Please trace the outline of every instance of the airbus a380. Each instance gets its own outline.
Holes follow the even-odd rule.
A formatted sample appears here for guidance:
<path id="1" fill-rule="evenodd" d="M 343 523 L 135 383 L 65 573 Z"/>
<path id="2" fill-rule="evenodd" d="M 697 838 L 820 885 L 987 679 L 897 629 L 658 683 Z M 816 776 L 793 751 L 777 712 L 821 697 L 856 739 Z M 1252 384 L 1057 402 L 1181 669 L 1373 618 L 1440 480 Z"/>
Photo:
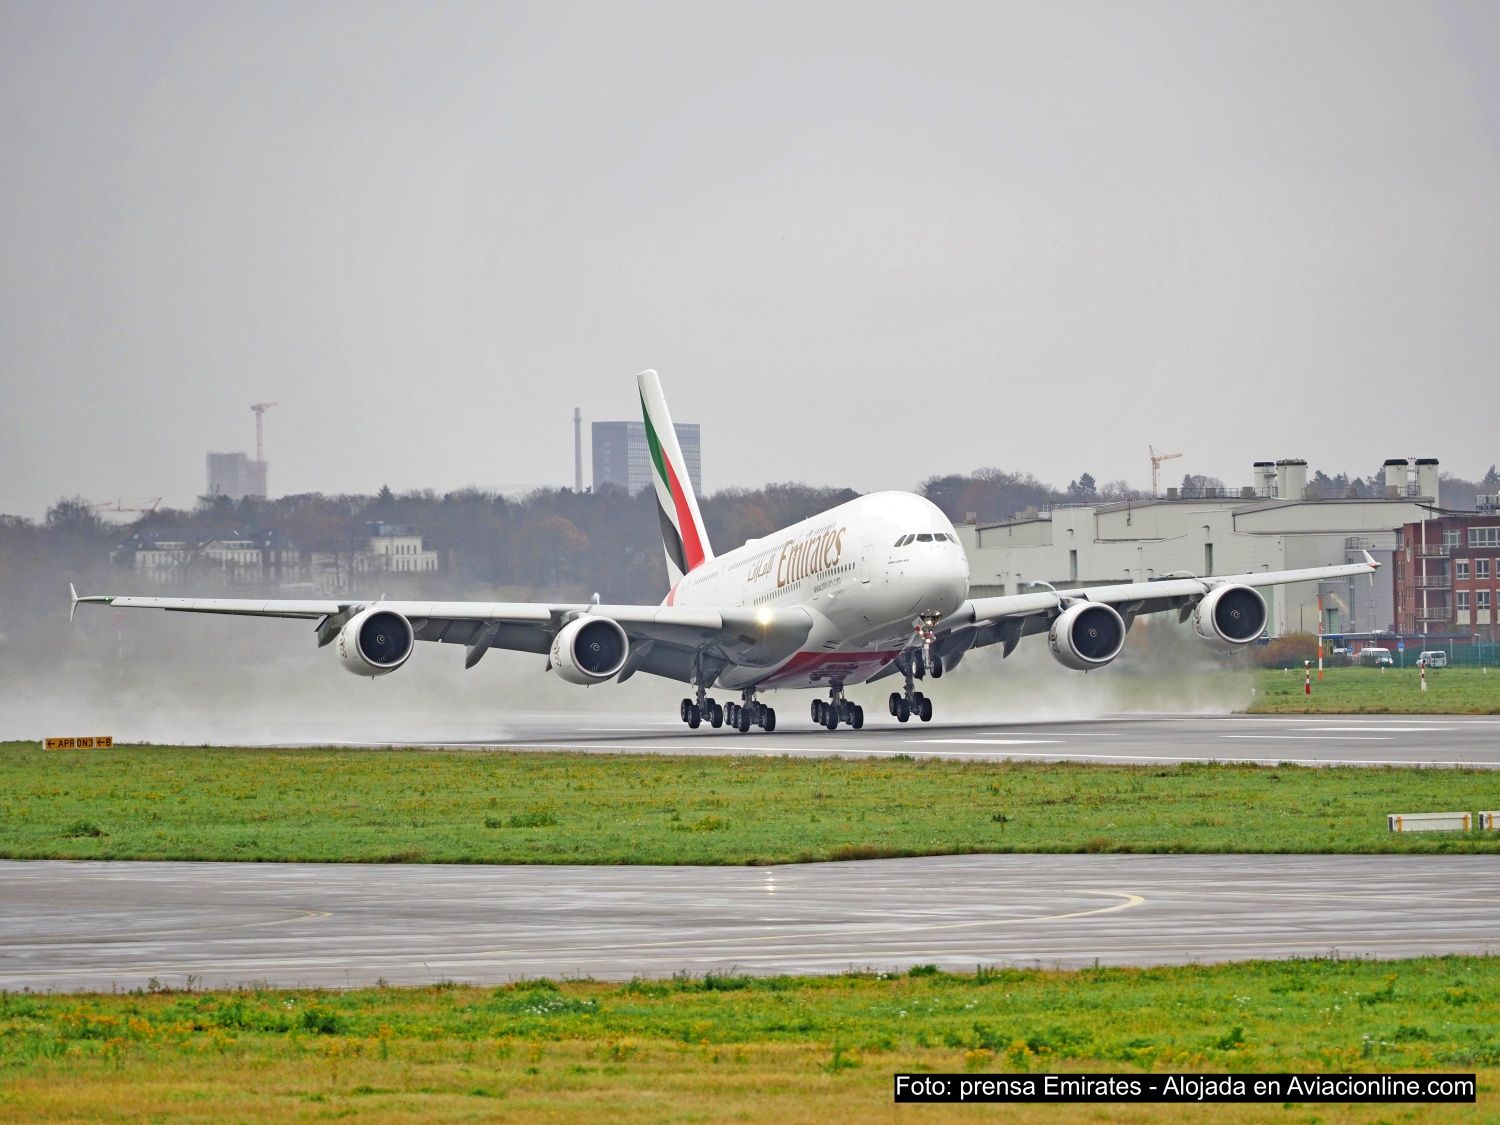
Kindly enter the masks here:
<path id="1" fill-rule="evenodd" d="M 358 599 L 264 600 L 72 595 L 71 616 L 79 604 L 314 620 L 319 646 L 333 643 L 345 669 L 372 678 L 401 669 L 420 640 L 465 645 L 470 669 L 493 647 L 548 655 L 548 668 L 570 684 L 589 685 L 647 672 L 689 684 L 678 715 L 689 726 L 776 729 L 776 711 L 758 697 L 768 689 L 814 689 L 827 695 L 812 701 L 811 720 L 828 729 L 863 726 L 864 710 L 844 694 L 851 686 L 896 675 L 903 685 L 887 698 L 888 712 L 900 722 L 932 720 L 933 704 L 914 682 L 954 669 L 970 649 L 999 644 L 1007 657 L 1024 635 L 1046 633 L 1051 654 L 1065 667 L 1084 672 L 1103 667 L 1119 656 L 1133 620 L 1142 614 L 1176 611 L 1204 641 L 1229 650 L 1254 642 L 1267 624 L 1267 606 L 1257 587 L 1373 573 L 1378 565 L 1366 552 L 1364 563 L 1228 576 L 1189 577 L 971 599 L 966 555 L 949 520 L 927 499 L 899 491 L 866 495 L 716 557 L 711 547 L 657 376 L 649 370 L 637 376 L 671 588 L 660 605 L 397 601 Z M 708 693 L 716 688 L 739 697 L 723 705 Z"/>

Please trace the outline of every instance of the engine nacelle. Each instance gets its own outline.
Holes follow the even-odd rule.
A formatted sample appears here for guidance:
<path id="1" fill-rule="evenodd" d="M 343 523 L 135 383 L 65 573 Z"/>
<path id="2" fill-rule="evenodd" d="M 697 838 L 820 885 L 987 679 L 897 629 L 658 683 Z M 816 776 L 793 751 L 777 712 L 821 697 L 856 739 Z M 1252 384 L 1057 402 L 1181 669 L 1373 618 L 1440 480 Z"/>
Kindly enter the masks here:
<path id="1" fill-rule="evenodd" d="M 343 666 L 352 673 L 373 678 L 396 670 L 409 659 L 415 644 L 414 631 L 409 621 L 400 613 L 376 606 L 367 608 L 355 615 L 340 631 L 337 641 L 338 656 Z"/>
<path id="2" fill-rule="evenodd" d="M 1241 585 L 1224 585 L 1216 588 L 1200 600 L 1193 610 L 1193 627 L 1198 636 L 1219 646 L 1232 649 L 1251 643 L 1264 631 L 1268 618 L 1268 612 L 1264 598 L 1254 588 Z"/>
<path id="3" fill-rule="evenodd" d="M 1075 670 L 1086 671 L 1106 665 L 1118 656 L 1124 644 L 1127 628 L 1120 614 L 1110 606 L 1102 603 L 1077 602 L 1057 617 L 1049 631 L 1049 647 L 1054 658 L 1066 667 Z"/>
<path id="4" fill-rule="evenodd" d="M 621 625 L 609 618 L 583 615 L 566 625 L 555 635 L 551 650 L 551 665 L 556 674 L 570 684 L 588 685 L 605 681 L 618 674 L 624 665 L 629 651 L 629 639 Z"/>

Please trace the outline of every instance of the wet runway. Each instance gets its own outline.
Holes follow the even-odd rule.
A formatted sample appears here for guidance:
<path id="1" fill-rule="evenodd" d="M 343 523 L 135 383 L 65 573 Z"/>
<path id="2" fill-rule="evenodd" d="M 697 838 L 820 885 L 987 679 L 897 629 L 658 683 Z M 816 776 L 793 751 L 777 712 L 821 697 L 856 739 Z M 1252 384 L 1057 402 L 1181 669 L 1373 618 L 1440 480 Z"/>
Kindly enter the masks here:
<path id="1" fill-rule="evenodd" d="M 1181 716 L 1127 715 L 1075 721 L 898 723 L 882 715 L 857 732 L 844 726 L 833 732 L 814 727 L 799 705 L 794 714 L 779 708 L 777 732 L 689 729 L 673 718 L 644 717 L 638 714 L 596 715 L 527 714 L 507 716 L 502 727 L 445 731 L 442 735 L 383 745 L 412 745 L 686 754 L 895 755 L 996 760 L 1069 760 L 1124 763 L 1235 762 L 1500 768 L 1500 716 Z"/>
<path id="2" fill-rule="evenodd" d="M 67 991 L 185 985 L 351 986 L 374 983 L 497 982 L 535 975 L 619 978 L 680 972 L 825 973 L 854 968 L 897 969 L 930 962 L 954 970 L 984 965 L 1057 966 L 1178 963 L 1336 954 L 1369 957 L 1500 951 L 1500 866 L 1489 856 L 1290 856 L 1011 855 L 925 858 L 759 868 L 525 867 L 89 862 L 0 862 L 0 988 Z"/>

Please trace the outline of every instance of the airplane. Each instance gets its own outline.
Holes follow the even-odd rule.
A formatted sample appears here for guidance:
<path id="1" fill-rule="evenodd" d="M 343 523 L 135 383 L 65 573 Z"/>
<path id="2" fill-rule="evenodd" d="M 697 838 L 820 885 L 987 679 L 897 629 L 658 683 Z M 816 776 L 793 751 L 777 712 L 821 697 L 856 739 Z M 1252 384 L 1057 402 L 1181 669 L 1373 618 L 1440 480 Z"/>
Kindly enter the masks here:
<path id="1" fill-rule="evenodd" d="M 79 596 L 70 583 L 70 621 L 80 604 L 314 620 L 318 646 L 335 645 L 341 666 L 360 676 L 380 677 L 405 666 L 419 640 L 466 646 L 465 668 L 473 668 L 492 647 L 547 655 L 547 668 L 572 685 L 623 682 L 641 671 L 688 684 L 678 715 L 688 727 L 776 730 L 776 710 L 758 696 L 771 690 L 814 689 L 827 694 L 811 701 L 810 719 L 830 731 L 864 726 L 864 707 L 845 696 L 849 687 L 899 675 L 903 687 L 887 696 L 888 713 L 899 722 L 932 720 L 934 703 L 915 683 L 954 670 L 970 650 L 999 644 L 1007 657 L 1024 636 L 1046 633 L 1051 655 L 1066 668 L 1085 672 L 1104 667 L 1120 654 L 1133 621 L 1143 614 L 1175 611 L 1202 640 L 1228 651 L 1250 644 L 1262 634 L 1269 616 L 1260 587 L 1373 573 L 1380 566 L 1366 551 L 1363 563 L 1225 576 L 1184 576 L 1060 591 L 1044 581 L 1029 583 L 1037 592 L 971 598 L 967 558 L 949 519 L 925 497 L 895 491 L 867 494 L 720 555 L 714 555 L 655 370 L 637 376 L 670 586 L 660 605 L 584 604 L 408 601 L 348 597 L 302 600 Z M 722 704 L 709 693 L 716 688 L 739 697 Z"/>

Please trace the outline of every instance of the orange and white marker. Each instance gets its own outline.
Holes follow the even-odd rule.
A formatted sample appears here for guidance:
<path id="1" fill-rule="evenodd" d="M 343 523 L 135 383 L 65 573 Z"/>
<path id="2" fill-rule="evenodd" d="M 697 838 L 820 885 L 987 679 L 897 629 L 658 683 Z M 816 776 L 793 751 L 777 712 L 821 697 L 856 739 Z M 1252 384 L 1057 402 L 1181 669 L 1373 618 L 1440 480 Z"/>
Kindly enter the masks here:
<path id="1" fill-rule="evenodd" d="M 1304 684 L 1305 694 L 1309 696 L 1312 694 L 1311 687 L 1311 674 L 1310 667 L 1305 667 L 1305 682 Z"/>

